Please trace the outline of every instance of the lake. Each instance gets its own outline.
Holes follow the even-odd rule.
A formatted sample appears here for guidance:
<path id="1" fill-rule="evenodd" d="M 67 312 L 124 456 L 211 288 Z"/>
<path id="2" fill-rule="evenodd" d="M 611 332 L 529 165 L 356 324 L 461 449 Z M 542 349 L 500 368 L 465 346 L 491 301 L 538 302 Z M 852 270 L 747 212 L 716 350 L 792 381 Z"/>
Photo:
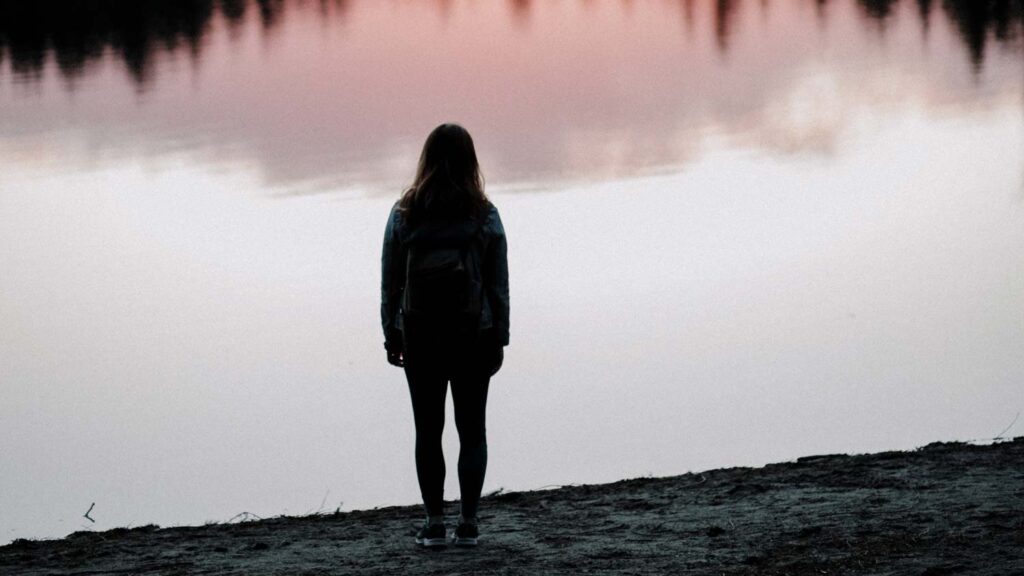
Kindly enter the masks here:
<path id="1" fill-rule="evenodd" d="M 411 179 L 424 137 L 438 123 L 457 120 L 474 135 L 490 197 L 500 209 L 508 235 L 512 298 L 511 345 L 489 392 L 487 493 L 773 462 L 812 454 L 913 448 L 929 442 L 1022 434 L 1024 402 L 1024 2 L 1014 0 L 435 1 L 148 0 L 139 2 L 41 0 L 0 6 L 0 541 L 147 524 L 173 525 L 417 503 L 411 406 L 403 374 L 386 363 L 379 320 L 379 257 L 388 209 Z M 448 402 L 446 497 L 457 498 L 457 439 Z"/>

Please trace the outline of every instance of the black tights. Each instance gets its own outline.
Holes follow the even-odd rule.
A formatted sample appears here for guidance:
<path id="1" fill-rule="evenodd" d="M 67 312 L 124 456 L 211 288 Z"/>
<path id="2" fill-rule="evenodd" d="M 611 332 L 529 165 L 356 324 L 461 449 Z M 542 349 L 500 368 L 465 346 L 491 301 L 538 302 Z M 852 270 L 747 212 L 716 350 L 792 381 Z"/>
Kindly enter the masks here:
<path id="1" fill-rule="evenodd" d="M 476 516 L 487 464 L 487 450 L 485 420 L 488 387 L 490 378 L 481 347 L 476 343 L 455 346 L 431 343 L 418 347 L 407 342 L 405 354 L 405 371 L 412 401 L 416 433 L 415 456 L 419 485 L 427 514 L 431 516 L 443 516 L 443 491 L 446 471 L 442 445 L 447 387 L 451 382 L 455 420 L 460 442 L 458 472 L 461 494 L 461 514 L 468 518 Z"/>

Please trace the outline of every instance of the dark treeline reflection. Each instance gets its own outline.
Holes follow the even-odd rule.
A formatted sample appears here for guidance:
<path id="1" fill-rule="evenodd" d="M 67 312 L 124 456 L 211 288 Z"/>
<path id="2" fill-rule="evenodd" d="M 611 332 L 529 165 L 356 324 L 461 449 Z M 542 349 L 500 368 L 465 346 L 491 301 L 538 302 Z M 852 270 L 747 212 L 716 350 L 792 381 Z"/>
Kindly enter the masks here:
<path id="1" fill-rule="evenodd" d="M 1005 43 L 1019 40 L 1024 28 L 1024 0 L 912 0 L 917 6 L 917 10 L 923 24 L 927 28 L 936 4 L 941 5 L 942 11 L 953 22 L 966 46 L 975 69 L 979 71 L 984 61 L 986 47 L 991 35 L 996 41 Z M 901 0 L 856 0 L 868 16 L 883 23 L 892 15 Z M 828 4 L 827 0 L 818 0 L 819 4 Z"/>
<path id="2" fill-rule="evenodd" d="M 34 0 L 30 2 L 0 2 L 0 57 L 9 59 L 15 75 L 30 78 L 39 77 L 51 53 L 65 77 L 73 78 L 81 74 L 91 61 L 98 59 L 108 49 L 119 55 L 140 86 L 146 83 L 153 58 L 159 51 L 187 50 L 194 56 L 199 57 L 212 17 L 217 13 L 221 14 L 231 28 L 237 28 L 251 11 L 257 13 L 265 28 L 273 28 L 284 6 L 284 0 Z M 345 4 L 338 0 L 330 4 Z"/>
<path id="3" fill-rule="evenodd" d="M 172 52 L 186 50 L 194 57 L 200 57 L 205 37 L 215 16 L 221 15 L 230 29 L 237 29 L 249 16 L 258 18 L 265 30 L 271 30 L 279 22 L 287 6 L 317 5 L 325 16 L 347 11 L 349 0 L 34 0 L 30 2 L 0 1 L 0 63 L 7 59 L 16 77 L 30 80 L 41 76 L 51 55 L 64 76 L 71 80 L 83 73 L 92 62 L 110 50 L 123 61 L 140 87 L 145 87 L 155 55 L 162 51 Z M 981 70 L 988 44 L 993 41 L 1004 43 L 1020 41 L 1024 27 L 1024 0 L 851 0 L 857 3 L 866 17 L 884 25 L 902 2 L 915 2 L 924 29 L 928 27 L 935 12 L 942 12 L 958 30 L 976 70 Z M 712 3 L 711 20 L 719 50 L 727 51 L 733 22 L 742 0 L 678 0 L 690 25 L 694 24 L 695 5 L 705 2 Z M 528 22 L 532 4 L 529 0 L 508 0 L 512 17 L 521 22 Z M 840 0 L 806 0 L 814 2 L 822 11 Z M 449 0 L 436 0 L 438 10 L 451 10 Z M 764 6 L 770 8 L 770 2 L 762 0 Z M 591 0 L 580 0 L 587 7 Z"/>

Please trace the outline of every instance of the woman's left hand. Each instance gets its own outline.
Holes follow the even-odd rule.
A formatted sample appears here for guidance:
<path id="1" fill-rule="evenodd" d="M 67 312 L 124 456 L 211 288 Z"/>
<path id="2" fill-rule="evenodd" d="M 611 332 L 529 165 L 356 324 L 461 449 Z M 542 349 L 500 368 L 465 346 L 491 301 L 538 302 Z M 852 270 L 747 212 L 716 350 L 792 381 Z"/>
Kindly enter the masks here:
<path id="1" fill-rule="evenodd" d="M 499 371 L 502 366 L 504 353 L 503 354 L 504 346 L 497 345 L 492 356 L 492 359 L 490 368 L 489 373 L 492 377 Z"/>

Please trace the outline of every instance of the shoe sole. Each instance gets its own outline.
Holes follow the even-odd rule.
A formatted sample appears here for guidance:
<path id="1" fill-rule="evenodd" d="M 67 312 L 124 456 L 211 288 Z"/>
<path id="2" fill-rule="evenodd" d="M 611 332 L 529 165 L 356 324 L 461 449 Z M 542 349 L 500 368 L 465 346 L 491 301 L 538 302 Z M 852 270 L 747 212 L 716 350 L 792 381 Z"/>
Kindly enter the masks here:
<path id="1" fill-rule="evenodd" d="M 443 547 L 447 546 L 447 538 L 417 538 L 416 543 L 425 547 Z"/>
<path id="2" fill-rule="evenodd" d="M 466 546 L 468 547 L 477 546 L 478 542 L 478 538 L 474 537 L 455 537 L 452 543 L 456 546 Z"/>

